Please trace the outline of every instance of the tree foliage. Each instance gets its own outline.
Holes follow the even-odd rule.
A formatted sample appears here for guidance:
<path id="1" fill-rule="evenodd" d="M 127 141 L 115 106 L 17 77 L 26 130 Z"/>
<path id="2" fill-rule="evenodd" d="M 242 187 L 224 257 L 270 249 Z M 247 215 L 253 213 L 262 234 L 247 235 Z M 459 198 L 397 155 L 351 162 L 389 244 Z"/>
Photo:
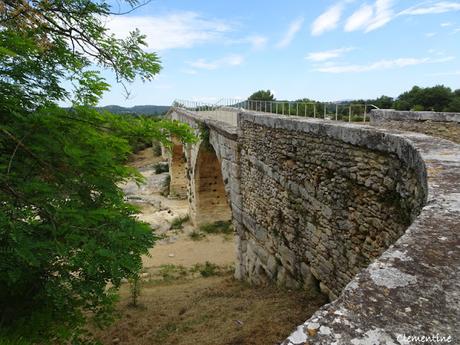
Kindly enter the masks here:
<path id="1" fill-rule="evenodd" d="M 387 96 L 382 96 L 376 99 L 366 101 L 371 103 L 382 109 L 388 109 L 393 108 L 399 110 L 430 111 L 435 111 L 439 112 L 443 111 L 452 112 L 460 112 L 460 89 L 453 91 L 449 88 L 442 85 L 436 85 L 438 86 L 422 88 L 415 86 L 410 90 L 403 93 L 395 99 Z"/>
<path id="2" fill-rule="evenodd" d="M 422 88 L 415 86 L 409 91 L 405 92 L 398 97 L 394 104 L 396 109 L 403 110 L 408 110 L 412 109 L 417 110 L 448 111 L 450 110 L 452 103 L 455 99 L 455 95 L 450 88 L 440 85 L 432 87 Z M 460 112 L 460 109 L 456 110 Z"/>
<path id="3" fill-rule="evenodd" d="M 274 95 L 272 94 L 270 90 L 260 90 L 258 91 L 253 93 L 248 99 L 248 100 L 267 101 L 274 101 L 275 99 Z"/>
<path id="4" fill-rule="evenodd" d="M 180 137 L 186 142 L 194 141 L 194 137 L 189 127 L 183 124 L 163 120 L 154 122 L 147 118 L 122 116 L 99 112 L 89 106 L 95 105 L 109 86 L 99 73 L 100 68 L 112 69 L 120 83 L 128 83 L 139 77 L 146 82 L 161 70 L 157 54 L 144 52 L 144 37 L 136 30 L 123 41 L 111 35 L 104 26 L 104 18 L 112 13 L 108 2 L 88 0 L 5 0 L 0 3 L 0 283 L 0 338 L 32 343 L 59 344 L 69 341 L 77 343 L 81 336 L 88 316 L 102 324 L 110 319 L 117 288 L 122 279 L 135 276 L 141 268 L 141 256 L 153 245 L 155 237 L 148 225 L 138 221 L 135 217 L 137 210 L 126 202 L 119 184 L 129 179 L 141 180 L 141 175 L 124 164 L 137 137 L 154 138 L 168 145 L 170 136 Z M 74 105 L 69 109 L 59 108 L 55 103 L 68 101 Z M 139 5 L 136 0 L 128 0 L 131 6 Z"/>

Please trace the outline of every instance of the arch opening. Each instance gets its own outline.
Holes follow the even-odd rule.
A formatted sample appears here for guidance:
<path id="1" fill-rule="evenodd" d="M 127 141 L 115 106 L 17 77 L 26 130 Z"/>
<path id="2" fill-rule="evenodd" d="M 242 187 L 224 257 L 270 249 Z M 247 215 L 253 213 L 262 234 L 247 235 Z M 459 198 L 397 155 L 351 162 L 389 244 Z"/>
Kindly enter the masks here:
<path id="1" fill-rule="evenodd" d="M 186 172 L 187 166 L 187 162 L 186 158 L 183 144 L 177 138 L 173 138 L 172 141 L 173 145 L 171 151 L 169 164 L 170 178 L 170 196 L 177 198 L 184 199 L 187 197 L 187 190 L 188 182 Z"/>
<path id="2" fill-rule="evenodd" d="M 196 161 L 194 179 L 191 185 L 192 191 L 192 196 L 195 200 L 191 204 L 191 208 L 190 213 L 192 221 L 195 226 L 214 223 L 220 221 L 227 221 L 231 220 L 231 212 L 226 193 L 220 162 L 213 147 L 209 144 L 201 143 Z"/>

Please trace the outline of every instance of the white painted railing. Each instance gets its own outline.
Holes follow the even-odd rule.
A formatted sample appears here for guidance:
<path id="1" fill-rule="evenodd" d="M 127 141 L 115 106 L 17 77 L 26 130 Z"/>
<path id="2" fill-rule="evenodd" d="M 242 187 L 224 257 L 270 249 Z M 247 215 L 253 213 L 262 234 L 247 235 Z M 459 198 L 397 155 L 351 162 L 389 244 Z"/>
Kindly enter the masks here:
<path id="1" fill-rule="evenodd" d="M 216 103 L 208 103 L 184 100 L 178 100 L 174 101 L 173 106 L 180 107 L 193 111 L 205 117 L 211 118 L 228 123 L 236 126 L 236 115 L 238 111 L 244 110 L 290 116 L 299 116 L 351 122 L 368 122 L 370 109 L 380 109 L 373 104 L 369 104 L 338 102 L 329 102 L 275 101 L 247 100 L 230 99 L 222 99 Z"/>

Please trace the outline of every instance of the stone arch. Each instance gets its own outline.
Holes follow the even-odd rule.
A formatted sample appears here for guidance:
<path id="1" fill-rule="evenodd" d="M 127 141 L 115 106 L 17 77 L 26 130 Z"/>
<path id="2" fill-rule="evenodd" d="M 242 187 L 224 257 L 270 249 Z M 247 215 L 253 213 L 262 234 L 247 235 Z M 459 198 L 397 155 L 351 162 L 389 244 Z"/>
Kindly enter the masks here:
<path id="1" fill-rule="evenodd" d="M 215 151 L 211 144 L 207 142 L 202 142 L 199 147 L 195 163 L 193 178 L 190 185 L 191 189 L 190 215 L 193 223 L 197 226 L 212 223 L 218 221 L 227 221 L 232 219 L 231 211 L 226 193 L 224 181 L 222 173 L 221 164 Z"/>
<path id="2" fill-rule="evenodd" d="M 172 147 L 169 161 L 170 181 L 170 195 L 174 197 L 186 199 L 187 195 L 187 189 L 188 183 L 186 171 L 187 169 L 187 162 L 185 154 L 184 147 L 183 143 L 176 138 L 172 138 Z"/>

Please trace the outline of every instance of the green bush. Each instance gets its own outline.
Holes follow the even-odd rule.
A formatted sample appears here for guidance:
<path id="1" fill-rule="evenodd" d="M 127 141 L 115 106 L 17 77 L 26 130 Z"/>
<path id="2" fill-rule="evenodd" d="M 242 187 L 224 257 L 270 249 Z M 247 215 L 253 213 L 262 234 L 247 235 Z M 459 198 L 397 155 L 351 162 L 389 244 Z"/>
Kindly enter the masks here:
<path id="1" fill-rule="evenodd" d="M 160 266 L 160 272 L 159 272 L 161 276 L 164 281 L 171 281 L 184 278 L 186 277 L 188 273 L 187 269 L 183 266 L 181 265 L 168 264 Z"/>
<path id="2" fill-rule="evenodd" d="M 175 230 L 176 229 L 181 229 L 183 228 L 183 224 L 187 222 L 189 220 L 189 216 L 187 215 L 184 217 L 179 217 L 174 219 L 171 224 L 171 229 Z"/>
<path id="3" fill-rule="evenodd" d="M 165 172 L 169 172 L 169 165 L 161 162 L 162 163 L 157 163 L 153 165 L 153 167 L 155 174 L 160 174 Z"/>
<path id="4" fill-rule="evenodd" d="M 208 277 L 215 276 L 221 274 L 221 271 L 219 266 L 209 262 L 207 261 L 203 264 L 198 264 L 194 265 L 191 271 L 194 272 L 198 272 L 200 273 L 202 277 Z"/>
<path id="5" fill-rule="evenodd" d="M 231 221 L 218 221 L 213 223 L 202 225 L 199 230 L 207 234 L 231 234 L 233 233 L 233 229 Z"/>
<path id="6" fill-rule="evenodd" d="M 205 234 L 199 231 L 193 230 L 189 235 L 190 239 L 192 239 L 194 241 L 199 241 L 205 238 L 206 236 Z"/>

